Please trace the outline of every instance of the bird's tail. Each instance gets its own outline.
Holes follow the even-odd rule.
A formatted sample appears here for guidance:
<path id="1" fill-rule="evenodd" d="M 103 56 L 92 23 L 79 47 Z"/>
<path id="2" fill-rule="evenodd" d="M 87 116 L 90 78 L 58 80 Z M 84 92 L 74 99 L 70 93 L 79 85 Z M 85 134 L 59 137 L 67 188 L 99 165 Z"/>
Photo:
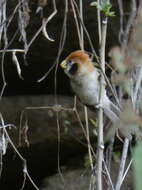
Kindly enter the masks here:
<path id="1" fill-rule="evenodd" d="M 115 104 L 110 101 L 109 106 L 107 106 L 103 107 L 105 115 L 114 123 L 119 119 L 119 116 L 121 111 Z"/>

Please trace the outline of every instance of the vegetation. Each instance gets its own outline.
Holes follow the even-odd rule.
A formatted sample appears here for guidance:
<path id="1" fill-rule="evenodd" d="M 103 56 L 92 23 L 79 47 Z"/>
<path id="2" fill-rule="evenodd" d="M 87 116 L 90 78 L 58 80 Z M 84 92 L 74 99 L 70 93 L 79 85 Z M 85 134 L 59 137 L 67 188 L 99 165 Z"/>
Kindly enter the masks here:
<path id="1" fill-rule="evenodd" d="M 27 110 L 42 109 L 49 109 L 56 113 L 58 134 L 58 145 L 61 141 L 60 136 L 59 113 L 63 111 L 66 112 L 72 112 L 76 117 L 82 130 L 83 135 L 87 142 L 88 154 L 85 158 L 85 167 L 91 171 L 90 180 L 88 190 L 101 190 L 105 189 L 112 190 L 121 190 L 128 174 L 133 167 L 135 190 L 140 190 L 142 186 L 141 182 L 142 168 L 141 163 L 142 153 L 141 149 L 142 145 L 141 143 L 142 111 L 142 45 L 142 1 L 130 0 L 128 10 L 125 10 L 123 0 L 117 0 L 117 10 L 114 9 L 114 2 L 107 0 L 88 1 L 87 5 L 93 9 L 96 14 L 97 28 L 97 32 L 96 43 L 100 45 L 96 48 L 84 21 L 84 12 L 84 1 L 68 0 L 60 1 L 64 6 L 63 20 L 59 43 L 56 51 L 58 51 L 56 59 L 48 71 L 37 82 L 43 81 L 50 75 L 50 71 L 55 69 L 54 81 L 55 93 L 57 88 L 57 74 L 59 62 L 64 51 L 65 44 L 67 39 L 68 32 L 67 28 L 68 22 L 68 14 L 72 14 L 76 29 L 76 35 L 78 39 L 78 46 L 82 49 L 90 52 L 90 53 L 102 70 L 100 82 L 101 87 L 100 94 L 100 105 L 102 100 L 106 84 L 114 102 L 121 110 L 119 119 L 116 123 L 112 124 L 104 117 L 103 110 L 100 106 L 96 120 L 89 118 L 87 107 L 84 107 L 84 123 L 82 122 L 78 113 L 77 102 L 75 97 L 73 108 L 67 108 L 57 104 L 45 107 L 27 107 L 21 112 L 20 121 L 20 127 L 19 132 L 24 131 L 25 142 L 29 145 L 27 134 L 28 129 L 27 122 L 22 127 L 22 120 L 25 115 Z M 5 89 L 7 85 L 5 65 L 5 58 L 9 52 L 12 56 L 12 61 L 16 68 L 19 79 L 24 80 L 22 73 L 22 64 L 19 60 L 21 53 L 25 62 L 30 49 L 34 44 L 41 33 L 48 43 L 54 43 L 56 40 L 50 37 L 48 33 L 48 26 L 53 20 L 60 10 L 58 9 L 57 0 L 52 0 L 52 11 L 48 16 L 44 17 L 44 10 L 49 6 L 48 1 L 44 0 L 35 1 L 31 0 L 18 0 L 13 1 L 12 8 L 9 8 L 10 4 L 8 0 L 0 0 L 0 43 L 1 65 L 1 73 L 2 83 L 0 97 L 2 100 Z M 9 124 L 5 121 L 1 112 L 0 113 L 0 176 L 3 171 L 3 157 L 7 152 L 7 148 L 9 144 L 23 163 L 23 172 L 24 178 L 21 190 L 24 189 L 27 178 L 31 183 L 34 189 L 40 189 L 38 187 L 28 172 L 27 161 L 19 151 L 10 137 L 8 131 L 9 127 L 14 127 L 13 124 Z M 107 37 L 109 33 L 108 26 L 113 18 L 119 19 L 119 30 L 117 36 L 119 42 L 107 52 L 106 47 L 108 42 Z M 41 25 L 32 36 L 28 37 L 28 28 L 31 22 L 31 6 L 33 2 L 37 5 L 34 14 L 40 14 L 41 21 Z M 116 177 L 112 176 L 112 164 L 117 156 L 119 163 Z M 116 140 L 123 144 L 122 151 L 119 149 L 119 156 L 114 148 Z M 14 22 L 17 32 L 11 38 L 9 32 L 9 28 Z M 58 171 L 62 179 L 62 173 L 60 169 L 60 146 L 58 146 Z M 136 140 L 136 147 L 134 147 L 134 152 L 129 150 L 133 149 L 131 145 L 134 136 Z M 94 128 L 90 135 L 89 123 L 90 119 L 93 124 Z M 11 44 L 17 40 L 20 41 L 20 49 L 17 43 Z M 97 137 L 97 149 L 93 145 Z M 89 50 L 87 49 L 85 41 L 89 44 Z M 107 69 L 110 69 L 109 74 L 109 78 L 107 75 Z M 68 128 L 65 128 L 65 133 L 68 134 Z M 70 121 L 66 119 L 66 123 L 70 125 Z M 93 133 L 93 144 L 92 142 L 92 132 Z"/>

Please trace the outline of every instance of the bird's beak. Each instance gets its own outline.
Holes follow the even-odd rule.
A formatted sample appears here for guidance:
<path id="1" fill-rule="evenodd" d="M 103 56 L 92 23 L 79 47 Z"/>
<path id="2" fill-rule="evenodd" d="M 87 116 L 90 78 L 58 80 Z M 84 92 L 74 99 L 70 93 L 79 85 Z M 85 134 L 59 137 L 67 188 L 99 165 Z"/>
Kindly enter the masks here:
<path id="1" fill-rule="evenodd" d="M 64 61 L 61 62 L 60 66 L 64 69 L 68 68 L 67 67 L 67 63 L 65 59 Z"/>

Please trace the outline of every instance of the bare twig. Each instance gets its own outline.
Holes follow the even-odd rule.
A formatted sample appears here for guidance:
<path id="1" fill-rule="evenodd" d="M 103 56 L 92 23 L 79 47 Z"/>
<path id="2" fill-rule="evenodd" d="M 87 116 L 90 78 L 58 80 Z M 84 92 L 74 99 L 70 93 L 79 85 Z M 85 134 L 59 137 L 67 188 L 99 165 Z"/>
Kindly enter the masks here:
<path id="1" fill-rule="evenodd" d="M 8 40 L 7 33 L 7 27 L 5 22 L 3 31 L 4 33 L 4 40 L 5 48 L 8 44 Z M 6 19 L 6 13 L 7 1 L 5 1 L 5 3 L 3 5 L 3 14 L 2 12 L 3 16 L 3 21 L 7 20 Z"/>
<path id="2" fill-rule="evenodd" d="M 67 20 L 68 8 L 68 4 L 69 4 L 68 0 L 65 0 L 65 4 L 64 17 L 62 28 L 61 32 L 60 41 L 59 45 L 58 52 L 55 62 L 55 66 L 54 79 L 54 91 L 55 103 L 58 104 L 57 97 L 57 75 L 59 63 L 59 60 L 64 47 L 66 41 L 67 31 Z"/>
<path id="3" fill-rule="evenodd" d="M 79 20 L 80 18 L 80 23 L 82 26 L 84 30 L 84 34 L 86 35 L 91 49 L 93 53 L 93 54 L 98 62 L 99 62 L 98 56 L 93 46 L 93 43 L 88 32 L 84 23 L 81 17 L 80 16 L 80 12 L 78 8 L 77 4 L 75 0 L 72 0 L 76 8 L 78 14 Z"/>
<path id="4" fill-rule="evenodd" d="M 0 50 L 0 53 L 12 52 L 16 52 L 23 53 L 26 51 L 22 49 L 7 49 L 5 50 Z"/>
<path id="5" fill-rule="evenodd" d="M 47 25 L 51 20 L 57 13 L 56 3 L 55 0 L 53 0 L 53 10 L 54 8 L 53 13 L 45 20 L 44 18 L 44 23 L 42 25 L 38 30 L 29 43 L 28 43 L 26 51 L 27 52 L 32 44 L 40 33 L 42 30 L 44 35 L 48 40 L 53 41 L 53 39 L 49 38 L 49 36 L 46 31 L 46 27 Z"/>
<path id="6" fill-rule="evenodd" d="M 58 138 L 58 159 L 57 157 L 58 161 L 58 172 L 61 179 L 65 187 L 65 181 L 61 171 L 60 164 L 60 145 L 61 141 L 60 134 L 60 130 L 59 117 L 59 113 L 60 112 L 56 111 L 56 120 L 57 124 Z"/>
<path id="7" fill-rule="evenodd" d="M 56 90 L 56 86 L 57 88 L 56 83 L 56 75 L 58 67 L 58 64 L 61 53 L 62 53 L 66 38 L 67 30 L 67 24 L 66 26 L 67 21 L 68 5 L 68 0 L 66 0 L 65 3 L 64 19 L 62 27 L 62 29 L 61 33 L 59 46 L 58 51 L 57 57 L 54 63 L 51 67 L 48 72 L 45 73 L 43 77 L 37 80 L 37 82 L 40 82 L 44 80 L 54 68 L 55 66 L 55 92 Z M 55 93 L 56 95 L 56 92 Z"/>
<path id="8" fill-rule="evenodd" d="M 135 87 L 133 91 L 133 95 L 132 100 L 133 98 L 133 104 L 135 108 L 136 106 L 136 101 L 138 97 L 138 92 L 139 92 L 142 80 L 142 67 L 140 67 L 140 68 L 137 72 L 137 78 Z"/>
<path id="9" fill-rule="evenodd" d="M 80 22 L 80 27 L 81 41 L 81 49 L 85 50 L 84 49 L 84 32 L 82 24 Z M 79 3 L 80 13 L 80 17 L 83 23 L 83 0 L 78 1 L 81 3 Z"/>
<path id="10" fill-rule="evenodd" d="M 98 136 L 98 149 L 97 166 L 97 180 L 96 178 L 97 184 L 97 190 L 102 190 L 102 172 L 103 154 L 104 147 L 103 132 L 103 110 L 101 106 L 103 100 L 105 89 L 105 81 L 104 76 L 105 75 L 101 74 L 100 89 L 100 98 L 99 102 L 100 106 L 99 111 L 99 115 L 98 113 L 99 119 Z M 102 31 L 101 38 L 100 55 L 100 65 L 103 72 L 105 73 L 105 49 L 106 41 L 107 23 L 107 16 L 102 22 Z"/>
<path id="11" fill-rule="evenodd" d="M 113 152 L 113 149 L 115 137 L 114 134 L 109 141 L 109 143 L 108 147 L 106 151 L 106 160 L 105 158 L 106 162 L 106 165 L 109 172 L 110 172 L 111 168 L 111 164 Z"/>
<path id="12" fill-rule="evenodd" d="M 112 190 L 114 190 L 114 187 L 110 174 L 106 164 L 104 160 L 103 159 L 104 167 L 104 168 L 106 172 L 107 176 L 109 180 L 110 185 Z"/>
<path id="13" fill-rule="evenodd" d="M 14 151 L 15 151 L 17 155 L 23 163 L 23 171 L 26 175 L 36 190 L 40 190 L 39 189 L 34 182 L 28 172 L 27 167 L 26 160 L 20 153 L 17 149 L 13 142 L 12 141 L 5 127 L 4 120 L 1 113 L 0 112 L 0 117 L 1 123 L 3 127 L 3 131 L 6 137 L 8 142 L 12 147 Z"/>
<path id="14" fill-rule="evenodd" d="M 82 45 L 81 44 L 82 40 L 81 37 L 81 33 L 78 21 L 76 12 L 73 1 L 71 0 L 71 4 L 74 16 L 75 24 L 76 24 L 77 34 L 78 34 L 79 42 L 81 49 L 83 49 Z"/>
<path id="15" fill-rule="evenodd" d="M 2 55 L 1 65 L 1 69 L 2 81 L 3 83 L 2 88 L 0 94 L 0 101 L 2 97 L 6 86 L 7 84 L 5 76 L 4 65 L 5 51 Z"/>
<path id="16" fill-rule="evenodd" d="M 52 42 L 56 41 L 54 39 L 50 38 L 46 30 L 46 27 L 47 25 L 51 20 L 57 13 L 56 2 L 57 1 L 53 0 L 53 13 L 49 16 L 47 20 L 43 18 L 42 27 L 42 31 L 45 37 L 46 38 L 50 41 Z"/>
<path id="17" fill-rule="evenodd" d="M 18 59 L 16 55 L 16 54 L 15 50 L 13 53 L 12 51 L 12 59 L 14 64 L 15 64 L 19 78 L 23 80 L 23 78 L 21 74 L 21 70 L 20 65 Z"/>
<path id="18" fill-rule="evenodd" d="M 101 15 L 100 10 L 101 9 L 97 8 L 97 12 L 98 26 L 98 30 L 99 42 L 99 46 L 101 43 L 101 39 L 102 35 L 101 37 L 102 33 L 101 29 L 102 31 L 101 26 Z M 100 5 L 101 1 L 99 0 L 97 0 L 98 5 Z"/>
<path id="19" fill-rule="evenodd" d="M 129 144 L 129 139 L 127 138 L 125 138 L 123 148 L 121 159 L 119 169 L 118 175 L 116 183 L 115 190 L 120 190 L 123 180 L 122 181 L 124 174 L 125 164 L 126 162 L 128 150 Z"/>
<path id="20" fill-rule="evenodd" d="M 129 163 L 123 176 L 121 184 L 122 184 L 126 176 L 127 175 L 130 168 L 133 162 L 133 159 L 131 159 Z"/>
<path id="21" fill-rule="evenodd" d="M 131 11 L 126 27 L 124 33 L 124 37 L 122 47 L 125 49 L 128 42 L 130 31 L 132 27 L 134 24 L 134 20 L 136 16 L 136 11 L 137 9 L 136 4 L 136 0 L 131 0 Z"/>
<path id="22" fill-rule="evenodd" d="M 85 116 L 86 128 L 87 141 L 88 143 L 87 142 L 88 146 L 88 151 L 90 163 L 92 171 L 93 171 L 93 162 L 91 150 L 90 146 L 91 148 L 90 137 L 89 132 L 88 119 L 88 115 L 87 108 L 85 105 L 84 107 Z"/>
<path id="23" fill-rule="evenodd" d="M 122 45 L 123 40 L 124 30 L 124 25 L 123 27 L 124 22 L 123 24 L 124 20 L 124 18 L 123 20 L 124 16 L 123 5 L 122 0 L 118 0 L 118 3 L 120 15 L 120 26 L 119 37 L 119 41 Z"/>
<path id="24" fill-rule="evenodd" d="M 20 33 L 20 40 L 22 40 L 24 44 L 25 50 L 27 49 L 27 36 L 26 27 L 28 26 L 30 17 L 29 12 L 29 4 L 28 6 L 29 1 L 27 0 L 19 0 L 19 4 L 20 4 L 18 11 L 19 17 L 18 22 Z M 21 5 L 20 3 L 21 1 Z"/>
<path id="25" fill-rule="evenodd" d="M 93 159 L 91 150 L 90 135 L 89 130 L 88 119 L 88 115 L 87 108 L 85 105 L 84 108 L 85 116 L 86 130 L 87 144 L 88 148 L 88 152 L 91 168 L 92 172 L 94 167 L 93 164 Z M 90 181 L 90 185 L 89 190 L 90 190 L 94 189 L 95 185 L 95 178 L 94 173 L 92 173 Z"/>

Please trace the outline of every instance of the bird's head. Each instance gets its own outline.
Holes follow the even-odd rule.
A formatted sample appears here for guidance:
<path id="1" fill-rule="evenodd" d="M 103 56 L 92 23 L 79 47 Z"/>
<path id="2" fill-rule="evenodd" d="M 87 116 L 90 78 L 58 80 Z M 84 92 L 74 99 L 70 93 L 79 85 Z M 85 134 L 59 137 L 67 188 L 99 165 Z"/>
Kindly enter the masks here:
<path id="1" fill-rule="evenodd" d="M 65 72 L 70 78 L 77 75 L 84 75 L 88 74 L 94 70 L 94 67 L 91 60 L 89 56 L 86 52 L 81 50 L 76 50 L 78 51 L 75 51 L 70 54 L 67 57 L 60 65 L 64 70 Z"/>

